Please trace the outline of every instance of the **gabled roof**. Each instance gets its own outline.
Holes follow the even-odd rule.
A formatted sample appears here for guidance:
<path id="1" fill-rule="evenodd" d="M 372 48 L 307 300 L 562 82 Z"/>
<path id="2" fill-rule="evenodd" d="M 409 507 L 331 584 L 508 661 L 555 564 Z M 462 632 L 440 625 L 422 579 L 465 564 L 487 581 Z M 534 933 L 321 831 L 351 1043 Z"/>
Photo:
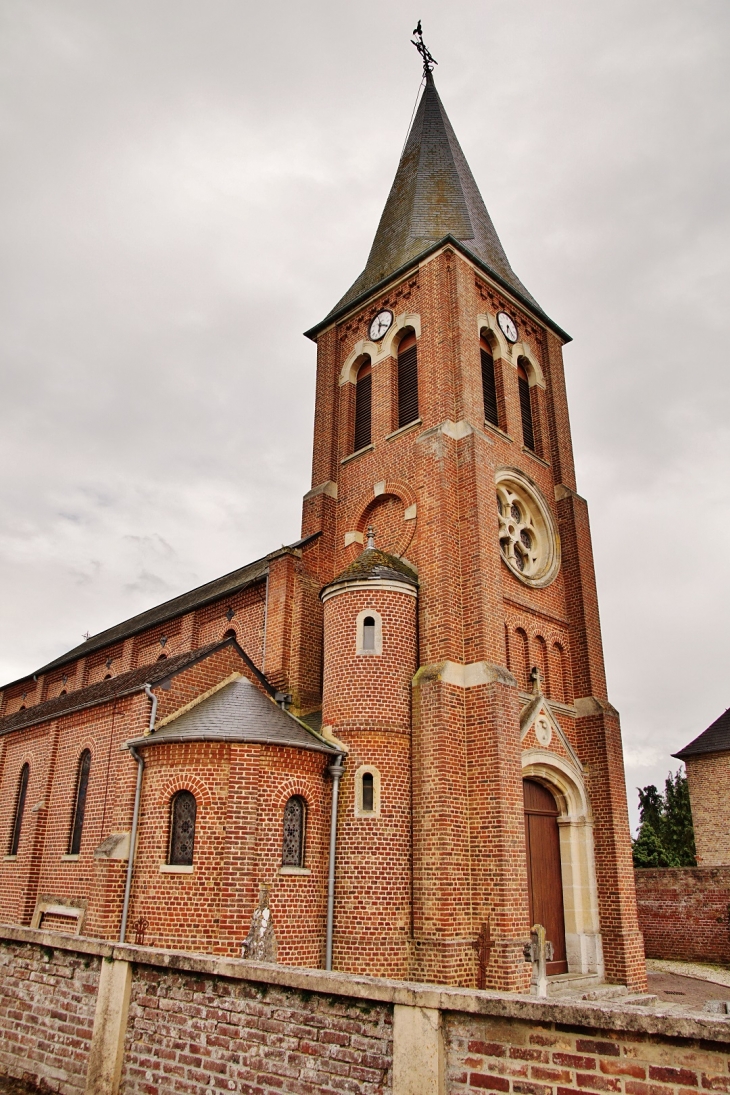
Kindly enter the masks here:
<path id="1" fill-rule="evenodd" d="M 266 744 L 336 754 L 341 751 L 328 743 L 302 722 L 281 708 L 244 677 L 230 682 L 189 710 L 177 717 L 169 717 L 164 726 L 149 735 L 130 742 L 135 747 L 194 741 L 214 741 Z"/>
<path id="2" fill-rule="evenodd" d="M 273 689 L 232 637 L 164 660 L 132 670 L 118 676 L 19 711 L 0 720 L 0 735 L 106 703 L 114 699 L 144 690 L 145 684 L 155 685 L 171 677 L 228 645 L 233 646 L 264 686 L 273 693 Z"/>
<path id="3" fill-rule="evenodd" d="M 513 271 L 434 84 L 432 75 L 428 73 L 426 84 L 363 272 L 325 319 L 307 334 L 312 336 L 362 298 L 428 253 L 437 245 L 451 239 L 493 275 L 533 311 L 555 327 Z"/>
<path id="4" fill-rule="evenodd" d="M 728 709 L 701 734 L 680 751 L 672 755 L 678 759 L 696 755 L 730 751 L 730 709 Z"/>
<path id="5" fill-rule="evenodd" d="M 45 674 L 99 650 L 227 596 L 231 596 L 264 579 L 267 575 L 270 560 L 284 551 L 295 550 L 307 544 L 320 534 L 316 533 L 207 583 L 139 614 L 97 634 L 37 670 L 33 676 Z M 10 683 L 4 687 L 32 678 L 30 673 Z"/>

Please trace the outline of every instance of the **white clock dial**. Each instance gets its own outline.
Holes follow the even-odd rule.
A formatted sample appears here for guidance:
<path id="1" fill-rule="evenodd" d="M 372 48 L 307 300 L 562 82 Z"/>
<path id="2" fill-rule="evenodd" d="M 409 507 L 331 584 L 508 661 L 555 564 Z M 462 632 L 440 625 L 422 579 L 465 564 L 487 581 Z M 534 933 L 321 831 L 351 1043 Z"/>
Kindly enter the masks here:
<path id="1" fill-rule="evenodd" d="M 515 343 L 518 338 L 517 326 L 514 320 L 505 312 L 499 312 L 497 316 L 497 320 L 500 328 L 505 336 L 511 343 Z"/>
<path id="2" fill-rule="evenodd" d="M 391 327 L 393 320 L 393 313 L 388 310 L 383 310 L 377 314 L 371 322 L 369 329 L 369 338 L 373 341 L 380 341 Z"/>

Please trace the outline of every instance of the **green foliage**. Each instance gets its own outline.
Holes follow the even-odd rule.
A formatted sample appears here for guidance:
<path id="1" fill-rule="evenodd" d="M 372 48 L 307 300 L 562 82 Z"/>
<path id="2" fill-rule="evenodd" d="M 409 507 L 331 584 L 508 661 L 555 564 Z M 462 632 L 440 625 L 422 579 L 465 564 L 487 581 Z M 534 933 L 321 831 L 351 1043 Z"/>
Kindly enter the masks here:
<path id="1" fill-rule="evenodd" d="M 633 843 L 633 858 L 635 867 L 683 867 L 696 865 L 694 836 L 687 780 L 684 770 L 680 767 L 675 774 L 669 773 L 665 782 L 665 791 L 663 796 L 653 784 L 638 789 L 641 822 L 637 838 Z"/>

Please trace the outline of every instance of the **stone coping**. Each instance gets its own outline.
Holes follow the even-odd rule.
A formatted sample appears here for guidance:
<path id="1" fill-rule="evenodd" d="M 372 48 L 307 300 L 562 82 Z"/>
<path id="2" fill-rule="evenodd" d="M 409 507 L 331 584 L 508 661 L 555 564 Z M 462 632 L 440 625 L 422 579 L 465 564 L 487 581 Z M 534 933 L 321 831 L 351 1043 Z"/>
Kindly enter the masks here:
<path id="1" fill-rule="evenodd" d="M 599 1030 L 635 1033 L 730 1044 L 730 1016 L 710 1014 L 706 1017 L 674 1012 L 667 1014 L 619 1001 L 601 1002 L 585 1001 L 571 1002 L 520 995 L 409 982 L 248 961 L 221 956 L 139 946 L 10 925 L 0 925 L 0 942 L 21 942 L 56 950 L 73 952 L 174 971 L 194 973 L 260 984 L 276 985 L 306 992 L 340 996 L 383 1003 Z"/>

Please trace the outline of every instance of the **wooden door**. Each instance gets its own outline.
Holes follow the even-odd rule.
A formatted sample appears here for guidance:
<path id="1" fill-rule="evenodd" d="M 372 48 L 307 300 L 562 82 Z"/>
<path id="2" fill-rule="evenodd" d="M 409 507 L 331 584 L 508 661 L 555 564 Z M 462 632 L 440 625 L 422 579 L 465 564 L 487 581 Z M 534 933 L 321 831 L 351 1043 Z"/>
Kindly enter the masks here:
<path id="1" fill-rule="evenodd" d="M 523 782 L 529 896 L 531 925 L 541 924 L 546 928 L 547 939 L 553 943 L 555 959 L 547 964 L 548 976 L 567 972 L 559 832 L 557 823 L 558 811 L 556 803 L 550 792 L 542 784 L 526 778 Z"/>

